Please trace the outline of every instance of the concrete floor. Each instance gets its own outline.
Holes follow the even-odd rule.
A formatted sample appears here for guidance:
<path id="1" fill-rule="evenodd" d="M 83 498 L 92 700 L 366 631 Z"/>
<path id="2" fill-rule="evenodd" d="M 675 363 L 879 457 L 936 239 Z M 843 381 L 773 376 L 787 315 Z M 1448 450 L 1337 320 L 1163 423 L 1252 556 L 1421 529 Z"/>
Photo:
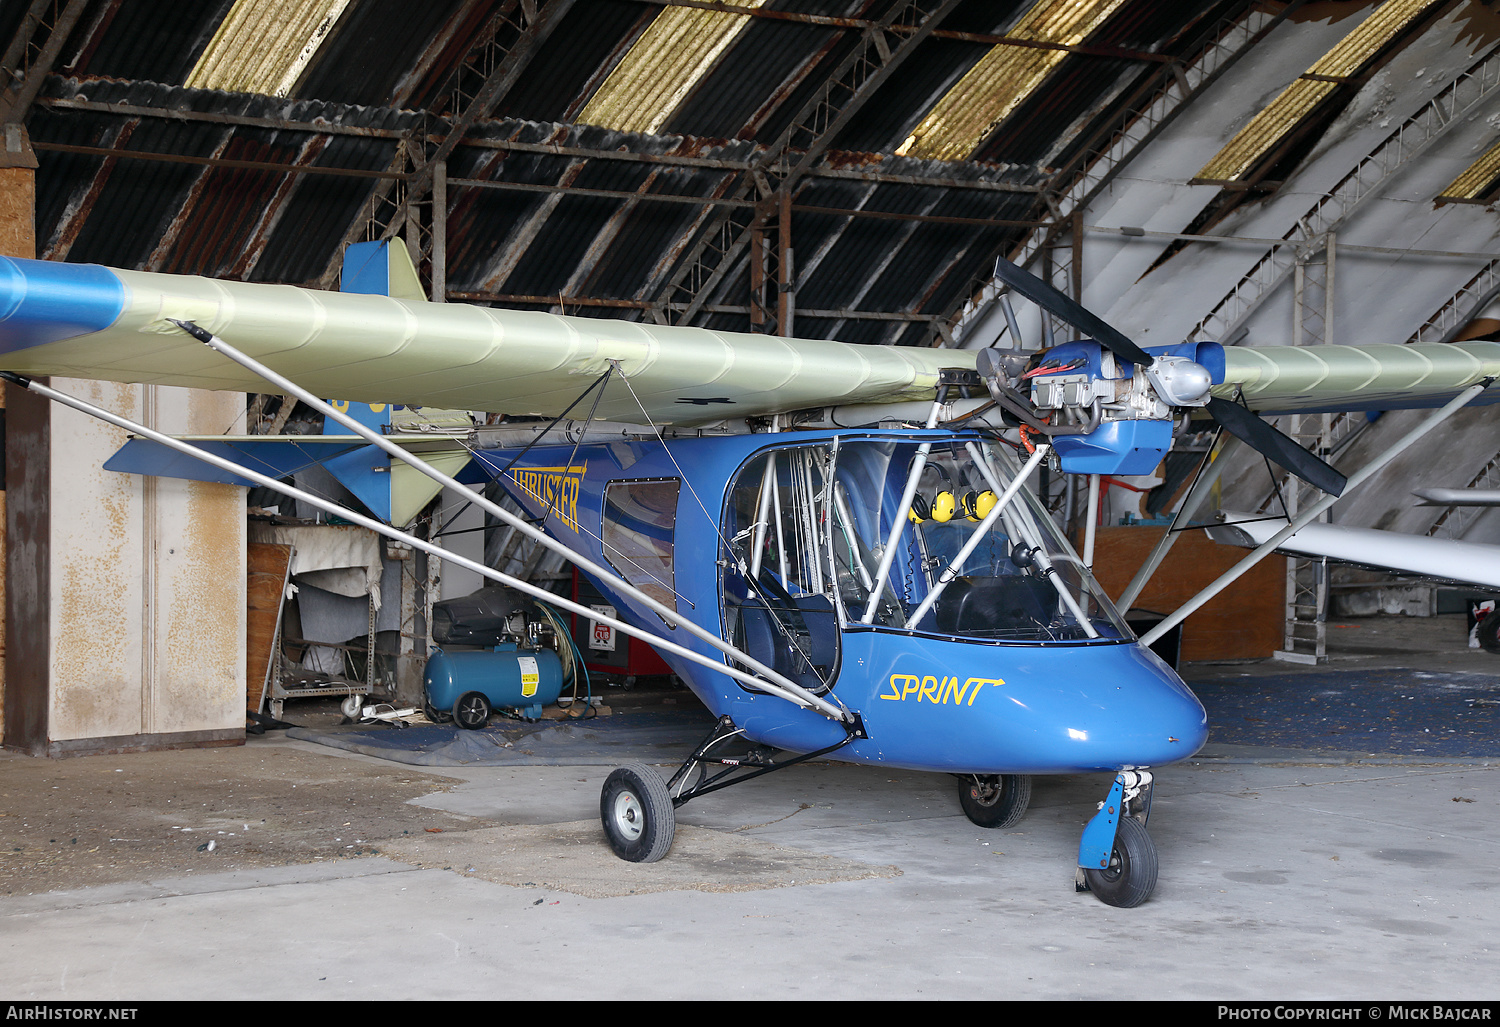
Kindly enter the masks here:
<path id="1" fill-rule="evenodd" d="M 527 858 L 547 882 L 563 857 L 598 857 L 597 796 L 608 767 L 442 768 L 462 784 L 411 801 L 483 825 L 466 835 L 433 834 L 410 843 L 449 847 L 269 868 L 132 881 L 0 898 L 0 994 L 12 1000 L 515 998 L 612 998 L 1386 1000 L 1493 1000 L 1500 985 L 1500 759 L 1433 761 L 1214 746 L 1196 760 L 1160 770 L 1150 829 L 1161 855 L 1160 886 L 1146 905 L 1120 911 L 1072 889 L 1079 830 L 1109 786 L 1106 775 L 1037 779 L 1031 810 L 1015 830 L 981 831 L 959 812 L 952 777 L 812 763 L 683 806 L 680 838 L 715 844 L 707 863 L 664 860 L 632 895 L 628 865 L 610 864 L 605 888 L 549 887 L 524 879 Z M 1349 666 L 1435 666 L 1494 673 L 1497 657 L 1467 651 L 1428 622 L 1377 619 L 1331 635 L 1356 639 L 1335 658 Z M 369 766 L 381 761 L 269 735 L 246 746 L 313 751 Z M 835 871 L 795 883 L 813 853 Z M 704 866 L 721 866 L 725 890 L 704 890 Z"/>

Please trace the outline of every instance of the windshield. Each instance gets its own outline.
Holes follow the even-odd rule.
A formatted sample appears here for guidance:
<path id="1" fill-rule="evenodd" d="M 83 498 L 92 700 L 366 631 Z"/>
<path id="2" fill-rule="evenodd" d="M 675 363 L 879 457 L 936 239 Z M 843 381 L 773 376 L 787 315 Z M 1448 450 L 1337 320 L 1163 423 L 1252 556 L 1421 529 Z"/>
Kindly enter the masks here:
<path id="1" fill-rule="evenodd" d="M 1028 488 L 1013 485 L 1022 466 L 1011 446 L 977 439 L 939 442 L 860 438 L 826 440 L 811 446 L 784 449 L 750 460 L 731 489 L 728 516 L 731 550 L 725 590 L 727 605 L 759 588 L 797 598 L 791 605 L 806 608 L 823 601 L 845 627 L 868 625 L 998 641 L 1083 641 L 1129 637 L 1128 629 Z"/>

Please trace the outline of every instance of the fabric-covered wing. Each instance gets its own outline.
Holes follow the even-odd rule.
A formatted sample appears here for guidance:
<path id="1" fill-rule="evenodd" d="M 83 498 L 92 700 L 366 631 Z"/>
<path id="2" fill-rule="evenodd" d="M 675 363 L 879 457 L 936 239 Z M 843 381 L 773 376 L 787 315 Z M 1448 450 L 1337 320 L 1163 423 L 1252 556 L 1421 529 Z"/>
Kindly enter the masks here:
<path id="1" fill-rule="evenodd" d="M 1500 375 L 1500 343 L 1475 342 L 1456 344 L 1379 344 L 1364 346 L 1283 346 L 1222 348 L 1224 363 L 1222 374 L 1215 370 L 1213 395 L 1232 400 L 1238 387 L 1251 410 L 1264 414 L 1353 410 L 1380 410 L 1436 406 L 1448 401 L 1463 388 Z M 1479 403 L 1500 401 L 1500 389 L 1495 396 L 1481 396 Z"/>
<path id="2" fill-rule="evenodd" d="M 626 421 L 642 419 L 632 389 L 654 421 L 683 424 L 845 403 L 889 402 L 931 397 L 940 367 L 973 362 L 950 351 L 854 345 L 403 299 L 0 257 L 0 368 L 28 375 L 48 375 L 238 391 L 267 391 L 258 379 L 199 344 L 168 319 L 193 321 L 312 391 L 340 399 L 548 416 L 560 413 L 615 359 L 631 385 L 611 382 L 595 416 Z"/>

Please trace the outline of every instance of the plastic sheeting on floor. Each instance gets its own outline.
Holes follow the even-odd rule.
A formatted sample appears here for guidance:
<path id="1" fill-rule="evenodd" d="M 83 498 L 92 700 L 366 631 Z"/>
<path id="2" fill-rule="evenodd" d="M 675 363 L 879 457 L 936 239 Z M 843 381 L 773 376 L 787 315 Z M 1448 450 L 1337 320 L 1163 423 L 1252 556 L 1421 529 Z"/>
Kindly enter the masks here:
<path id="1" fill-rule="evenodd" d="M 450 724 L 398 728 L 381 724 L 364 729 L 316 730 L 292 727 L 287 736 L 398 762 L 422 766 L 525 765 L 616 765 L 637 760 L 675 764 L 685 758 L 713 727 L 713 716 L 700 707 L 679 710 L 623 713 L 585 720 L 524 722 L 494 718 L 484 729 L 466 730 Z"/>
<path id="2" fill-rule="evenodd" d="M 1189 684 L 1208 710 L 1210 729 L 1209 744 L 1250 745 L 1313 751 L 1337 751 L 1389 755 L 1445 757 L 1500 757 L 1500 676 L 1458 672 L 1432 672 L 1408 669 L 1346 669 L 1275 675 L 1254 673 Z"/>

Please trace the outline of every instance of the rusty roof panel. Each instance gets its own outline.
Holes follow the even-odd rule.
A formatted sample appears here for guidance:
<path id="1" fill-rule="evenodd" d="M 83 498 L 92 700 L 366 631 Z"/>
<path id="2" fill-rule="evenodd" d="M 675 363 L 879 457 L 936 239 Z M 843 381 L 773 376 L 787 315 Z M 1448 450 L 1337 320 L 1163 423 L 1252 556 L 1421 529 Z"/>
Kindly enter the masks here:
<path id="1" fill-rule="evenodd" d="M 354 105 L 405 106 L 394 102 L 397 87 L 405 73 L 414 66 L 439 31 L 463 5 L 463 0 L 426 0 L 418 5 L 406 0 L 367 0 L 349 7 L 309 65 L 296 87 L 295 95 Z M 451 59 L 462 59 L 462 50 Z"/>
<path id="2" fill-rule="evenodd" d="M 664 7 L 605 79 L 577 116 L 579 122 L 618 130 L 649 133 L 658 131 L 685 97 L 751 23 L 749 16 L 697 8 L 668 6 Z M 754 9 L 766 0 L 724 0 L 730 6 Z"/>
<path id="3" fill-rule="evenodd" d="M 49 250 L 60 231 L 76 232 L 66 251 L 67 260 L 143 269 L 203 168 L 196 165 L 101 158 L 71 169 L 82 174 L 68 183 L 68 210 L 62 211 L 66 224 L 38 224 L 38 237 Z M 228 134 L 222 126 L 144 119 L 126 126 L 128 149 L 210 157 Z M 33 141 L 70 141 L 79 135 L 105 139 L 109 130 L 100 124 L 97 132 L 90 123 L 103 123 L 103 115 L 88 115 L 73 120 L 62 132 L 49 132 L 50 126 L 33 121 Z M 38 179 L 54 177 L 53 153 L 39 151 Z"/>
<path id="4" fill-rule="evenodd" d="M 556 195 L 554 205 L 527 248 L 527 257 L 497 286 L 503 291 L 531 295 L 553 295 L 565 292 L 568 281 L 579 267 L 596 236 L 620 207 L 623 201 L 607 198 L 562 193 Z M 570 184 L 581 189 L 592 188 L 631 191 L 645 181 L 652 169 L 639 165 L 609 165 L 590 161 L 570 177 Z"/>
<path id="5" fill-rule="evenodd" d="M 263 255 L 249 275 L 252 280 L 293 283 L 311 281 L 321 274 L 373 188 L 371 179 L 305 175 L 296 183 L 270 235 Z M 396 143 L 392 140 L 340 135 L 331 137 L 311 164 L 318 166 L 383 171 L 394 157 Z"/>
<path id="6" fill-rule="evenodd" d="M 102 76 L 180 85 L 201 56 L 234 0 L 117 0 L 102 9 L 98 19 L 83 18 L 70 43 L 73 48 L 55 70 L 63 74 L 82 77 Z"/>
<path id="7" fill-rule="evenodd" d="M 457 291 L 503 291 L 514 294 L 555 295 L 576 280 L 569 293 L 621 299 L 632 297 L 649 276 L 657 259 L 690 225 L 701 209 L 694 205 L 642 202 L 628 209 L 622 199 L 511 191 L 454 184 L 450 185 L 449 282 Z M 485 180 L 574 187 L 629 192 L 644 187 L 648 193 L 706 196 L 722 185 L 729 172 L 712 168 L 688 168 L 625 161 L 583 160 L 569 156 L 501 151 L 465 144 L 455 150 L 453 166 L 470 170 L 450 173 L 450 178 L 471 176 Z M 673 136 L 641 136 L 587 126 L 542 125 L 505 119 L 484 124 L 473 136 L 610 151 L 623 147 L 631 152 L 742 160 L 753 152 L 753 144 L 732 141 L 712 142 Z"/>
<path id="8" fill-rule="evenodd" d="M 240 277 L 237 266 L 263 217 L 273 206 L 278 192 L 286 182 L 286 176 L 275 172 L 235 168 L 204 168 L 190 189 L 190 198 L 177 213 L 167 235 L 148 263 L 149 269 L 181 274 L 199 274 L 214 277 Z M 274 132 L 235 132 L 216 155 L 225 159 L 277 163 L 295 163 L 299 151 L 293 140 L 275 138 Z"/>
<path id="9" fill-rule="evenodd" d="M 132 268 L 167 266 L 183 272 L 299 282 L 321 271 L 370 188 L 370 179 L 285 174 L 276 170 L 232 169 L 140 159 L 85 156 L 38 150 L 45 171 L 38 175 L 37 231 L 48 256 Z M 121 117 L 111 113 L 47 108 L 35 108 L 28 123 L 34 142 L 107 147 L 194 157 L 384 170 L 394 154 L 395 139 L 354 135 L 322 136 L 313 133 L 150 117 Z M 309 122 L 317 120 L 395 133 L 416 121 L 414 113 L 190 89 L 149 83 L 54 78 L 48 82 L 50 97 Z M 253 262 L 233 253 L 236 242 L 263 234 Z"/>

